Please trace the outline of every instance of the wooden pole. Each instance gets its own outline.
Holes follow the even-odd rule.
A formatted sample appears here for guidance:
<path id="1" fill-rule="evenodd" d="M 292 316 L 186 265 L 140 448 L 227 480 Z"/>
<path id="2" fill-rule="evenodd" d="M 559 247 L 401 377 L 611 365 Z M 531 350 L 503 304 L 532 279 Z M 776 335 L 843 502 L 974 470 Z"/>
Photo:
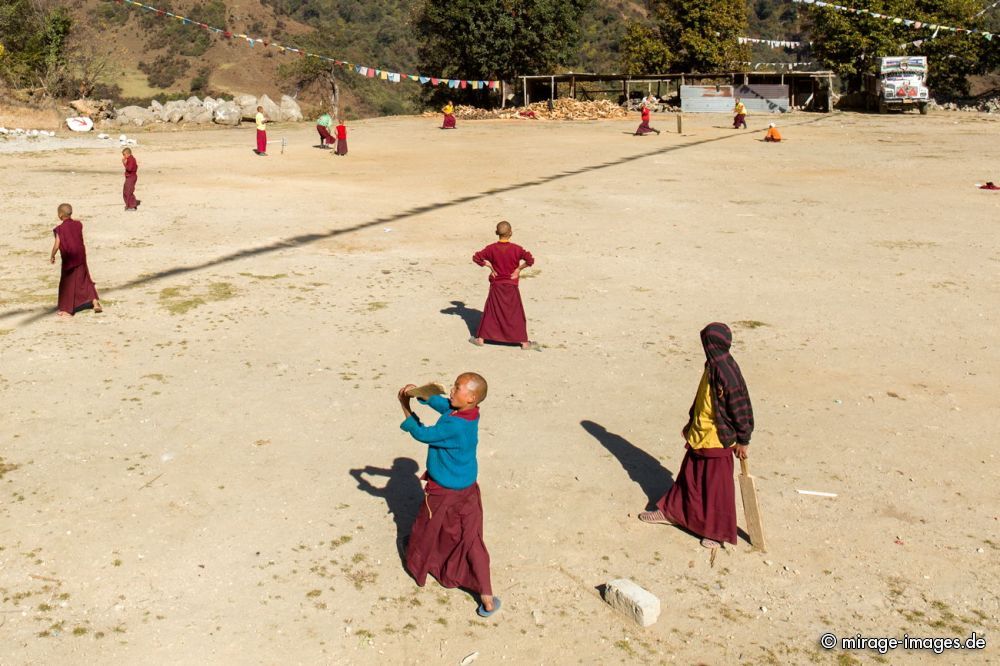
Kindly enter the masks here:
<path id="1" fill-rule="evenodd" d="M 554 76 L 553 76 L 551 77 L 550 78 L 550 102 L 554 101 L 555 95 L 555 87 Z"/>
<path id="2" fill-rule="evenodd" d="M 527 107 L 530 103 L 530 95 L 529 90 L 527 84 L 527 77 L 522 77 L 522 87 L 524 95 L 524 106 Z"/>
<path id="3" fill-rule="evenodd" d="M 676 117 L 677 123 L 677 132 L 679 135 L 682 134 L 682 114 L 678 113 Z"/>

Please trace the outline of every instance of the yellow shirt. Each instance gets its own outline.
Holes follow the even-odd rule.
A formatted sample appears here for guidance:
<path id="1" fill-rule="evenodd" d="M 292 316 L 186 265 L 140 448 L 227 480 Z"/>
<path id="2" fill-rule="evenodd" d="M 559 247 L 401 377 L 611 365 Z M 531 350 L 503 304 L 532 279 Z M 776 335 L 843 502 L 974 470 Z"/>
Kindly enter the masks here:
<path id="1" fill-rule="evenodd" d="M 686 442 L 693 449 L 724 448 L 718 436 L 714 420 L 713 400 L 709 380 L 708 369 L 706 368 L 703 373 L 697 392 L 694 405 L 693 414 L 686 431 Z"/>
<path id="2" fill-rule="evenodd" d="M 262 131 L 266 130 L 265 118 L 263 113 L 258 112 L 255 117 L 256 126 L 257 130 Z"/>
<path id="3" fill-rule="evenodd" d="M 735 114 L 741 114 L 746 115 L 746 109 L 745 105 L 741 102 L 740 102 L 735 105 L 734 110 Z"/>
<path id="4" fill-rule="evenodd" d="M 449 103 L 443 108 L 443 113 L 446 114 L 452 114 L 454 110 L 453 104 Z"/>

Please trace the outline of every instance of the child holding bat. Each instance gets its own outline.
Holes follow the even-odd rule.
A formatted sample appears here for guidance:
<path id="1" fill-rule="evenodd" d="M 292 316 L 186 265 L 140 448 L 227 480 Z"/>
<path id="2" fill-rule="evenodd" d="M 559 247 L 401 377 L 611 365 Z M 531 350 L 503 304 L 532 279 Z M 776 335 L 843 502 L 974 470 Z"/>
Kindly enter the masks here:
<path id="1" fill-rule="evenodd" d="M 429 573 L 445 588 L 463 588 L 479 594 L 481 602 L 476 613 L 487 618 L 501 608 L 501 598 L 493 596 L 490 577 L 490 558 L 483 539 L 483 515 L 480 491 L 477 481 L 478 469 L 476 454 L 478 441 L 479 405 L 487 396 L 487 382 L 481 375 L 467 371 L 457 377 L 448 398 L 438 395 L 417 399 L 441 415 L 433 426 L 424 425 L 411 409 L 410 400 L 417 387 L 411 384 L 400 389 L 398 396 L 405 418 L 400 427 L 418 441 L 428 445 L 426 464 L 424 498 L 410 536 L 406 551 L 406 567 L 419 586 L 423 586 Z"/>

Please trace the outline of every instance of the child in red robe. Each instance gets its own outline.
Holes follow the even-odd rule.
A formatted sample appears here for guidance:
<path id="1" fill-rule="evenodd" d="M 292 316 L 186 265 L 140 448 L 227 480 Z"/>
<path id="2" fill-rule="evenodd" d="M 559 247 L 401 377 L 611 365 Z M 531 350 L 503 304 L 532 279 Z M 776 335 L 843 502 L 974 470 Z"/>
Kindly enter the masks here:
<path id="1" fill-rule="evenodd" d="M 650 108 L 644 104 L 641 111 L 641 123 L 634 134 L 639 136 L 654 132 L 659 136 L 660 131 L 653 128 L 649 125 L 650 117 Z"/>
<path id="2" fill-rule="evenodd" d="M 519 277 L 521 270 L 534 264 L 534 257 L 521 246 L 511 243 L 512 229 L 508 221 L 502 221 L 495 227 L 499 241 L 489 245 L 473 255 L 473 263 L 490 268 L 489 282 L 490 286 L 481 321 L 475 337 L 470 339 L 471 343 L 481 347 L 485 341 L 520 344 L 523 350 L 538 349 L 538 345 L 529 340 L 526 328 L 526 319 L 519 291 Z"/>
<path id="3" fill-rule="evenodd" d="M 674 484 L 658 502 L 656 510 L 640 513 L 639 518 L 642 522 L 678 525 L 701 537 L 701 544 L 708 548 L 718 548 L 725 542 L 737 544 L 737 522 L 734 482 L 734 458 L 748 458 L 748 447 L 754 426 L 753 412 L 747 387 L 738 364 L 730 353 L 732 335 L 729 327 L 721 323 L 711 323 L 700 332 L 706 361 L 695 399 L 689 411 L 689 421 L 682 431 L 685 441 L 686 453 Z"/>
<path id="4" fill-rule="evenodd" d="M 347 131 L 344 119 L 340 119 L 336 127 L 337 147 L 335 153 L 339 156 L 343 156 L 348 153 L 347 136 Z"/>
<path id="5" fill-rule="evenodd" d="M 126 211 L 136 211 L 141 202 L 135 198 L 135 187 L 137 180 L 137 162 L 130 148 L 124 148 L 122 151 L 122 162 L 124 169 L 124 176 L 123 197 Z"/>
<path id="6" fill-rule="evenodd" d="M 95 286 L 90 276 L 86 256 L 86 249 L 84 244 L 82 223 L 72 218 L 72 207 L 65 203 L 59 206 L 57 215 L 61 223 L 53 229 L 54 241 L 50 257 L 50 263 L 54 264 L 57 251 L 61 256 L 61 274 L 58 295 L 58 316 L 66 318 L 71 317 L 77 311 L 90 305 L 96 313 L 103 312 Z"/>
<path id="7" fill-rule="evenodd" d="M 410 408 L 410 397 L 405 393 L 415 385 L 406 385 L 397 393 L 405 418 L 400 427 L 418 441 L 428 445 L 426 464 L 424 497 L 406 547 L 406 567 L 419 586 L 423 586 L 429 573 L 445 588 L 461 588 L 479 594 L 481 602 L 477 610 L 479 616 L 488 617 L 500 609 L 501 599 L 493 595 L 490 576 L 490 558 L 483 539 L 483 516 L 476 453 L 478 443 L 479 405 L 486 398 L 488 386 L 480 374 L 466 372 L 457 378 L 448 398 L 438 395 L 419 401 L 441 414 L 434 426 L 425 426 Z"/>

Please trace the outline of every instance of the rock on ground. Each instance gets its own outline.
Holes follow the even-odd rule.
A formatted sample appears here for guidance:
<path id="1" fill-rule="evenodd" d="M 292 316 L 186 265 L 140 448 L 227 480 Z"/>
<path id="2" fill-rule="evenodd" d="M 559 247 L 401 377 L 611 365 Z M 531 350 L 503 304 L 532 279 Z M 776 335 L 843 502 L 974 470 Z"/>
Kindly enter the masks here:
<path id="1" fill-rule="evenodd" d="M 304 118 L 301 109 L 295 99 L 287 95 L 283 95 L 281 98 L 280 110 L 281 114 L 281 120 L 291 122 L 301 122 Z"/>
<path id="2" fill-rule="evenodd" d="M 272 121 L 279 121 L 282 119 L 281 114 L 281 108 L 272 100 L 266 95 L 264 95 L 258 99 L 257 105 L 263 107 L 263 112 L 268 119 Z M 255 116 L 256 111 L 254 113 Z"/>
<path id="3" fill-rule="evenodd" d="M 604 595 L 604 599 L 608 604 L 630 617 L 641 626 L 646 627 L 650 626 L 656 622 L 660 613 L 660 602 L 658 598 L 629 579 L 616 579 L 607 583 Z"/>
<path id="4" fill-rule="evenodd" d="M 242 118 L 242 110 L 235 102 L 221 102 L 213 111 L 213 122 L 220 125 L 233 126 L 239 125 Z"/>

